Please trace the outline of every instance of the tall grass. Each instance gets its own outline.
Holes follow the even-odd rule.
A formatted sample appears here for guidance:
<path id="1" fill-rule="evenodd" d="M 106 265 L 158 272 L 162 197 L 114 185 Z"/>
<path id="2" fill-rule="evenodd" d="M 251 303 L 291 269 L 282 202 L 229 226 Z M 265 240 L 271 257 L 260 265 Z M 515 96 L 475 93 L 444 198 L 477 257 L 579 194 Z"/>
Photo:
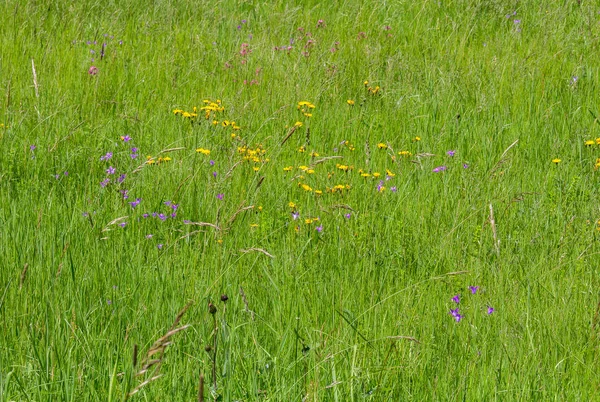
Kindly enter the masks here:
<path id="1" fill-rule="evenodd" d="M 598 400 L 598 267 L 600 215 L 597 164 L 600 110 L 598 106 L 600 10 L 593 2 L 422 1 L 360 2 L 76 2 L 5 2 L 0 7 L 0 178 L 0 400 L 192 400 L 198 397 L 198 373 L 204 375 L 204 398 L 230 400 Z M 137 376 L 143 358 L 169 330 L 179 311 L 190 301 L 195 302 L 180 319 L 183 329 L 161 344 L 160 377 L 127 396 L 147 378 Z M 192 120 L 173 113 L 175 109 L 190 112 L 218 99 L 225 111 Z M 307 118 L 296 107 L 301 100 L 315 104 Z M 222 126 L 223 120 L 234 121 L 240 130 Z"/>

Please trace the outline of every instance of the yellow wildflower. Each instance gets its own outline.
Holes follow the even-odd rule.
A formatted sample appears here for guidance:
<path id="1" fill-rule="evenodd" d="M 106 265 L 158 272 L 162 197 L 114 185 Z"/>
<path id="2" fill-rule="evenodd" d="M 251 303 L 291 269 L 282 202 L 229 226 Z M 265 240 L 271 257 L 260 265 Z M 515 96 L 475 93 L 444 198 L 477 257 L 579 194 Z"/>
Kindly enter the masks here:
<path id="1" fill-rule="evenodd" d="M 323 192 L 320 190 L 316 190 L 313 192 L 317 195 L 322 195 Z"/>
<path id="2" fill-rule="evenodd" d="M 196 151 L 197 153 L 201 153 L 205 155 L 210 155 L 210 153 L 211 151 L 207 149 L 201 148 L 197 148 Z"/>
<path id="3" fill-rule="evenodd" d="M 597 143 L 593 140 L 587 140 L 586 142 L 585 140 L 585 145 L 588 146 L 596 145 L 594 144 Z"/>
<path id="4" fill-rule="evenodd" d="M 298 152 L 303 153 L 305 152 L 305 146 L 301 146 L 298 150 Z"/>
<path id="5" fill-rule="evenodd" d="M 418 141 L 421 141 L 421 137 L 417 136 L 412 140 L 416 142 Z"/>
<path id="6" fill-rule="evenodd" d="M 561 162 L 561 160 L 562 159 L 556 158 L 551 161 L 555 164 L 557 164 Z"/>
<path id="7" fill-rule="evenodd" d="M 302 184 L 301 186 L 304 190 L 308 192 L 312 192 L 313 191 L 311 187 L 306 184 Z"/>
<path id="8" fill-rule="evenodd" d="M 290 208 L 294 209 L 296 208 L 296 204 L 295 203 L 290 201 L 288 204 L 288 205 Z"/>
<path id="9" fill-rule="evenodd" d="M 374 172 L 373 175 L 374 178 L 377 178 L 381 176 L 381 174 L 377 172 Z"/>
<path id="10" fill-rule="evenodd" d="M 355 105 L 355 101 L 350 99 L 346 101 L 348 105 L 353 106 Z"/>
<path id="11" fill-rule="evenodd" d="M 255 166 L 254 168 L 253 166 L 253 170 L 256 172 L 257 172 L 261 169 L 260 168 Z"/>
<path id="12" fill-rule="evenodd" d="M 303 125 L 303 123 L 299 121 L 297 121 L 294 125 L 294 127 L 302 127 Z"/>
<path id="13" fill-rule="evenodd" d="M 293 168 L 293 166 L 286 166 L 288 167 L 284 167 L 283 170 L 287 172 L 291 171 Z"/>
<path id="14" fill-rule="evenodd" d="M 383 143 L 378 143 L 377 145 L 378 149 L 386 149 L 388 148 L 387 144 Z"/>
<path id="15" fill-rule="evenodd" d="M 388 169 L 386 169 L 386 172 L 387 176 L 392 177 L 393 177 L 396 175 Z"/>

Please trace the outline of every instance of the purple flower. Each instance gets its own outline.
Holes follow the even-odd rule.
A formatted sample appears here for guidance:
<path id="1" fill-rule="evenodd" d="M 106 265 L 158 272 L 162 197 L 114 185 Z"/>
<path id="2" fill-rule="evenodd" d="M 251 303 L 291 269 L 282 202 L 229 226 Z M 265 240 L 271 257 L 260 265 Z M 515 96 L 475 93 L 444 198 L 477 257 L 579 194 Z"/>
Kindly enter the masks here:
<path id="1" fill-rule="evenodd" d="M 112 301 L 110 300 L 106 300 L 107 305 L 111 305 L 112 303 Z"/>
<path id="2" fill-rule="evenodd" d="M 317 226 L 315 230 L 319 233 L 321 233 L 323 229 L 323 227 L 324 226 L 321 225 Z"/>
<path id="3" fill-rule="evenodd" d="M 60 177 L 60 176 L 61 175 L 57 174 L 53 176 L 56 178 L 54 179 L 58 180 Z"/>
<path id="4" fill-rule="evenodd" d="M 215 161 L 214 160 L 210 160 L 209 163 L 212 167 L 213 166 L 215 165 Z"/>
<path id="5" fill-rule="evenodd" d="M 121 174 L 117 180 L 118 183 L 120 183 L 118 184 L 123 183 L 124 179 L 125 181 L 126 176 L 125 174 Z"/>
<path id="6" fill-rule="evenodd" d="M 125 142 L 127 142 L 131 141 L 131 137 L 128 135 L 126 135 L 120 138 Z"/>
<path id="7" fill-rule="evenodd" d="M 223 200 L 224 196 L 224 194 L 220 193 L 215 196 L 220 200 Z"/>
<path id="8" fill-rule="evenodd" d="M 457 304 L 461 303 L 460 302 L 460 294 L 458 294 L 454 296 L 450 299 Z"/>
<path id="9" fill-rule="evenodd" d="M 34 144 L 30 145 L 30 147 L 29 147 L 31 151 L 34 151 L 36 149 L 36 145 L 32 145 Z"/>
<path id="10" fill-rule="evenodd" d="M 466 162 L 465 164 L 464 162 L 463 167 L 465 169 L 469 168 L 469 166 Z"/>
<path id="11" fill-rule="evenodd" d="M 487 310 L 487 314 L 490 315 L 496 310 L 493 307 L 489 306 L 488 306 Z"/>
<path id="12" fill-rule="evenodd" d="M 161 244 L 158 244 L 157 247 L 159 250 L 162 250 L 163 246 L 162 242 Z"/>
<path id="13" fill-rule="evenodd" d="M 128 192 L 129 191 L 125 189 L 120 191 L 122 195 L 123 199 L 128 199 L 129 197 Z"/>
<path id="14" fill-rule="evenodd" d="M 293 213 L 292 211 L 292 216 L 294 220 L 297 220 L 298 219 L 300 215 L 299 212 L 295 211 Z"/>
<path id="15" fill-rule="evenodd" d="M 111 180 L 107 178 L 100 183 L 101 187 L 105 188 L 109 183 L 110 181 Z"/>
<path id="16" fill-rule="evenodd" d="M 130 155 L 131 159 L 135 159 L 140 155 L 133 153 L 131 154 Z"/>
<path id="17" fill-rule="evenodd" d="M 216 171 L 212 173 L 213 177 L 216 178 L 217 176 L 217 172 Z"/>
<path id="18" fill-rule="evenodd" d="M 177 214 L 178 213 L 174 212 L 170 214 L 171 218 L 175 218 Z"/>
<path id="19" fill-rule="evenodd" d="M 455 155 L 456 151 L 454 150 L 450 150 L 446 152 L 447 155 L 451 157 L 453 157 Z"/>
<path id="20" fill-rule="evenodd" d="M 350 219 L 351 217 L 351 213 L 348 213 L 344 215 L 346 219 Z"/>
<path id="21" fill-rule="evenodd" d="M 144 217 L 142 218 L 148 218 L 149 216 L 149 214 L 148 213 L 144 213 L 142 216 Z"/>
<path id="22" fill-rule="evenodd" d="M 69 173 L 67 172 L 69 171 L 65 171 L 64 174 L 66 176 L 68 176 Z"/>
<path id="23" fill-rule="evenodd" d="M 112 152 L 108 152 L 108 153 L 101 157 L 100 160 L 102 161 L 106 161 L 111 159 L 113 155 Z"/>
<path id="24" fill-rule="evenodd" d="M 134 208 L 137 207 L 140 203 L 141 202 L 141 198 L 136 198 L 136 200 L 132 202 L 129 202 L 129 203 L 133 209 Z"/>
<path id="25" fill-rule="evenodd" d="M 136 147 L 132 147 L 131 150 L 132 153 L 134 154 L 138 152 L 138 148 Z"/>
<path id="26" fill-rule="evenodd" d="M 434 174 L 435 173 L 436 173 L 447 170 L 447 167 L 445 166 L 440 166 L 433 169 Z"/>
<path id="27" fill-rule="evenodd" d="M 121 227 L 125 227 L 127 223 L 125 222 L 121 222 L 123 223 L 119 223 L 120 228 Z"/>
<path id="28" fill-rule="evenodd" d="M 159 213 L 161 214 L 158 214 L 159 219 L 162 219 L 160 220 L 165 221 L 167 219 L 166 215 L 163 214 L 163 213 Z"/>
<path id="29" fill-rule="evenodd" d="M 396 186 L 392 186 L 390 189 L 390 191 L 395 192 L 397 191 L 397 187 Z"/>
<path id="30" fill-rule="evenodd" d="M 472 294 L 476 294 L 479 289 L 479 286 L 469 286 L 469 288 Z"/>
<path id="31" fill-rule="evenodd" d="M 384 181 L 380 181 L 377 187 L 377 191 L 380 192 L 382 192 L 384 188 Z"/>
<path id="32" fill-rule="evenodd" d="M 173 205 L 172 204 L 172 201 L 166 201 L 165 200 L 164 205 L 169 206 Z"/>
<path id="33" fill-rule="evenodd" d="M 517 19 L 516 19 L 513 21 L 515 25 L 517 25 L 521 23 L 521 20 Z"/>
<path id="34" fill-rule="evenodd" d="M 451 314 L 454 318 L 457 321 L 455 322 L 460 322 L 463 317 L 459 312 L 459 308 L 455 308 L 457 309 L 451 309 L 449 314 Z"/>
<path id="35" fill-rule="evenodd" d="M 153 234 L 148 234 L 144 237 L 146 237 L 146 239 L 151 239 L 153 236 Z"/>
<path id="36" fill-rule="evenodd" d="M 173 210 L 177 210 L 179 205 L 174 203 L 173 204 L 172 202 L 171 207 Z"/>
<path id="37" fill-rule="evenodd" d="M 110 166 L 109 167 L 106 171 L 106 173 L 111 175 L 115 173 L 115 171 L 116 171 L 114 167 Z"/>
<path id="38" fill-rule="evenodd" d="M 88 217 L 89 215 L 89 213 L 87 212 L 83 212 L 82 215 L 84 217 Z"/>

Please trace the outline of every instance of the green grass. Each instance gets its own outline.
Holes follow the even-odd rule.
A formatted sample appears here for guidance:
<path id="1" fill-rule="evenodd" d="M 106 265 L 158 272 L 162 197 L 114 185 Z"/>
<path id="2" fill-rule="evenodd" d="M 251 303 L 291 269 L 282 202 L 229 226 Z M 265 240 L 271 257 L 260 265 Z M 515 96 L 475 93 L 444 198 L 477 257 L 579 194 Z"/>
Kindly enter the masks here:
<path id="1" fill-rule="evenodd" d="M 599 77 L 600 8 L 590 1 L 509 2 L 484 0 L 436 2 L 163 2 L 2 2 L 0 10 L 0 401 L 122 400 L 148 376 L 134 377 L 133 350 L 137 344 L 139 364 L 155 341 L 169 331 L 180 309 L 193 300 L 178 325 L 190 325 L 169 339 L 158 378 L 128 400 L 195 400 L 200 372 L 205 376 L 205 399 L 230 401 L 567 400 L 598 400 L 599 335 L 600 175 L 594 168 L 600 149 L 584 142 L 600 137 Z M 174 114 L 173 109 L 192 110 L 218 98 L 226 109 L 215 118 L 237 122 L 239 132 L 203 119 L 203 111 L 195 121 Z M 245 160 L 238 147 L 265 150 L 259 162 Z M 304 117 L 297 108 L 298 101 L 313 102 L 312 118 Z M 461 322 L 449 314 L 459 293 Z M 297 120 L 304 123 L 281 145 Z M 154 212 L 167 214 L 166 219 L 142 216 Z M 204 350 L 217 340 L 216 356 Z M 174 211 L 165 201 L 177 203 L 176 218 L 168 217 Z M 130 157 L 131 147 L 139 148 L 137 160 Z M 294 221 L 290 201 L 301 216 Z M 218 307 L 213 318 L 208 302 Z M 252 52 L 240 54 L 245 42 Z M 345 173 L 336 164 L 353 167 Z M 385 182 L 386 169 L 395 175 Z M 99 160 L 110 151 L 113 159 Z M 148 155 L 157 163 L 144 164 Z M 379 86 L 376 96 L 367 90 Z"/>

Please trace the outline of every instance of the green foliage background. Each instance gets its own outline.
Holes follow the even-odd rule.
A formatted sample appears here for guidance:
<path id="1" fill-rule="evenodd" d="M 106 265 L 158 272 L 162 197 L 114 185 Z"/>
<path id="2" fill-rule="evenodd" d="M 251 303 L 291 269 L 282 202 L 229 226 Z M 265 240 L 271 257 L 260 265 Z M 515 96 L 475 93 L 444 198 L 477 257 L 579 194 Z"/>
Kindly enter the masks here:
<path id="1" fill-rule="evenodd" d="M 598 400 L 599 175 L 594 168 L 600 149 L 583 144 L 600 136 L 598 114 L 600 7 L 586 0 L 572 1 L 192 2 L 3 2 L 0 6 L 0 230 L 0 400 L 122 400 L 142 379 L 133 377 L 132 349 L 139 344 L 140 358 L 169 328 L 186 302 L 195 301 L 181 321 L 192 326 L 173 337 L 160 370 L 163 375 L 130 399 L 193 400 L 197 395 L 199 372 L 207 376 L 206 397 L 227 400 Z M 201 119 L 194 125 L 171 111 L 203 106 L 203 99 L 222 100 L 226 118 L 242 126 L 235 140 L 229 131 Z M 303 181 L 324 193 L 321 197 L 298 186 L 298 167 L 328 156 L 343 156 L 319 163 Z M 242 160 L 237 146 L 264 147 L 269 162 L 259 165 Z M 128 176 L 122 185 L 99 186 L 109 165 Z M 218 338 L 216 388 L 211 389 L 211 356 L 204 348 Z M 142 218 L 143 212 L 172 212 L 164 201 L 178 203 L 176 219 Z M 378 193 L 378 180 L 360 177 L 358 171 L 396 174 Z M 303 99 L 316 105 L 311 119 L 304 118 L 295 107 Z M 461 294 L 461 323 L 448 314 L 455 294 Z M 170 162 L 140 167 L 147 155 L 173 158 Z M 210 300 L 218 307 L 216 336 L 207 305 Z M 298 119 L 305 123 L 282 147 L 281 142 Z M 342 195 L 325 192 L 336 184 L 351 185 Z M 222 230 L 185 224 L 184 220 L 213 223 Z M 362 82 L 381 87 L 380 95 L 370 96 Z M 302 218 L 294 222 L 288 202 L 296 203 Z M 319 216 L 320 233 L 302 219 Z M 490 223 L 490 203 L 493 207 L 499 248 Z M 336 162 L 355 167 L 346 174 L 335 168 Z M 130 159 L 130 147 L 139 147 L 140 159 Z M 310 37 L 315 41 L 308 56 L 302 54 Z M 243 42 L 252 50 L 245 58 L 239 53 Z M 125 215 L 126 227 L 108 223 Z M 194 152 L 198 146 L 211 150 L 210 157 Z M 133 210 L 127 202 L 139 197 L 143 201 Z M 432 169 L 443 164 L 449 169 L 436 175 Z M 99 159 L 108 152 L 115 154 L 108 163 Z M 242 206 L 255 206 L 230 219 Z M 218 298 L 228 294 L 227 308 Z M 481 286 L 474 296 L 467 287 Z M 93 64 L 98 75 L 87 74 Z"/>

